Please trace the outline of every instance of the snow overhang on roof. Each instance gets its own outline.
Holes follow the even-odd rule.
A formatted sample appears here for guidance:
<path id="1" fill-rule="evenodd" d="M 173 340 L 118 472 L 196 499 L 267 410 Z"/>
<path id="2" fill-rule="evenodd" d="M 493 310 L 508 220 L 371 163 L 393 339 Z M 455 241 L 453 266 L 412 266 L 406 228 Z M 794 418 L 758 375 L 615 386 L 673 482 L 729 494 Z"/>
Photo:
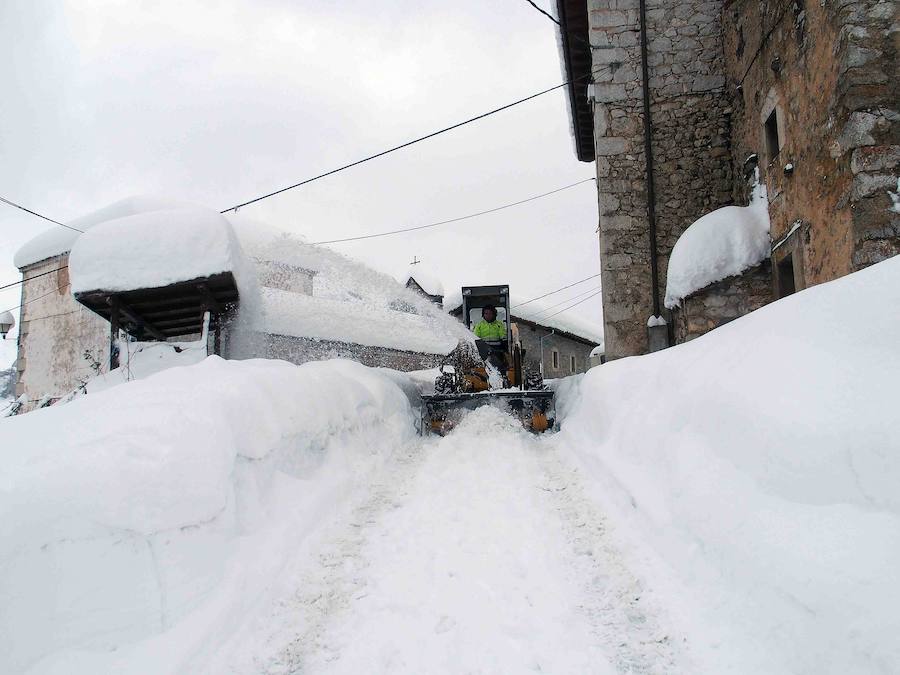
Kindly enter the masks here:
<path id="1" fill-rule="evenodd" d="M 587 88 L 591 80 L 592 55 L 589 45 L 589 29 L 587 0 L 557 0 L 557 13 L 560 25 L 559 29 L 560 49 L 566 80 L 570 82 L 567 87 L 572 128 L 577 158 L 581 161 L 592 162 L 595 158 L 593 131 L 593 111 L 587 97 Z"/>

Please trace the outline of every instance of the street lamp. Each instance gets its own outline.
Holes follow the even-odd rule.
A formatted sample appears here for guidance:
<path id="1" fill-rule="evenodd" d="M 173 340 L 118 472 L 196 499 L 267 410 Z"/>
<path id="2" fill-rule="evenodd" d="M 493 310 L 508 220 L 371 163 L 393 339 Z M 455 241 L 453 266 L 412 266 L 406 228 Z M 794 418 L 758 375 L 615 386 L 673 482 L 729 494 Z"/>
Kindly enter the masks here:
<path id="1" fill-rule="evenodd" d="M 11 328 L 16 324 L 13 315 L 8 311 L 4 311 L 0 316 L 0 336 L 4 339 Z"/>

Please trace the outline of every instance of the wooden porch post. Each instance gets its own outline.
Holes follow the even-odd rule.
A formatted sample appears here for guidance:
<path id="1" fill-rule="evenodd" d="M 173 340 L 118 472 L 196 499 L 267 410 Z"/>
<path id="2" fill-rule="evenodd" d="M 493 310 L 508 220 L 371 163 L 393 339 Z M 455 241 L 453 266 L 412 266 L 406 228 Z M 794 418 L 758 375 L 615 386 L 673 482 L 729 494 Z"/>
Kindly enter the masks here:
<path id="1" fill-rule="evenodd" d="M 120 322 L 119 300 L 114 296 L 110 298 L 110 336 L 109 369 L 111 371 L 119 367 L 119 360 L 118 337 Z"/>

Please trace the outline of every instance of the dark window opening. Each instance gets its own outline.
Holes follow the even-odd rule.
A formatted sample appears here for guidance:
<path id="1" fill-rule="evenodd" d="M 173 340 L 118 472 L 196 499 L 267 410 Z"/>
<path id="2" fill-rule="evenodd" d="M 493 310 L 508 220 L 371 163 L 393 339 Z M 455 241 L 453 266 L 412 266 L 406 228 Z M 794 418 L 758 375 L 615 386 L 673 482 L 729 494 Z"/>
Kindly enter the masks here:
<path id="1" fill-rule="evenodd" d="M 764 124 L 765 141 L 767 154 L 767 159 L 770 163 L 777 157 L 780 151 L 778 122 L 777 109 L 773 109 Z"/>
<path id="2" fill-rule="evenodd" d="M 576 356 L 572 355 L 570 357 L 570 373 L 575 374 L 577 369 L 576 366 Z"/>
<path id="3" fill-rule="evenodd" d="M 552 366 L 554 370 L 559 369 L 559 352 L 555 350 L 553 350 L 552 355 Z"/>
<path id="4" fill-rule="evenodd" d="M 778 297 L 780 298 L 792 294 L 796 291 L 794 275 L 794 268 L 792 255 L 788 255 L 777 264 L 777 275 Z"/>

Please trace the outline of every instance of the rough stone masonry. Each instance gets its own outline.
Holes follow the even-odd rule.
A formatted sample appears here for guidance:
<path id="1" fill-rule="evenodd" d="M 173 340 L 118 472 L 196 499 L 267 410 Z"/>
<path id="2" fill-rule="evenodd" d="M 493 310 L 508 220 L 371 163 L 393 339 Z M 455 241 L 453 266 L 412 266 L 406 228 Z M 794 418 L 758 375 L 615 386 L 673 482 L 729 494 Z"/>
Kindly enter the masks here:
<path id="1" fill-rule="evenodd" d="M 660 287 L 654 292 L 663 294 L 668 258 L 679 235 L 699 216 L 732 201 L 732 179 L 729 146 L 730 105 L 723 91 L 725 86 L 721 22 L 722 1 L 671 2 L 647 0 L 648 69 L 657 224 L 657 245 Z M 647 321 L 653 310 L 648 219 L 639 15 L 639 0 L 588 0 L 593 78 L 595 82 L 594 128 L 600 216 L 600 241 L 607 356 L 614 358 L 648 352 Z"/>

